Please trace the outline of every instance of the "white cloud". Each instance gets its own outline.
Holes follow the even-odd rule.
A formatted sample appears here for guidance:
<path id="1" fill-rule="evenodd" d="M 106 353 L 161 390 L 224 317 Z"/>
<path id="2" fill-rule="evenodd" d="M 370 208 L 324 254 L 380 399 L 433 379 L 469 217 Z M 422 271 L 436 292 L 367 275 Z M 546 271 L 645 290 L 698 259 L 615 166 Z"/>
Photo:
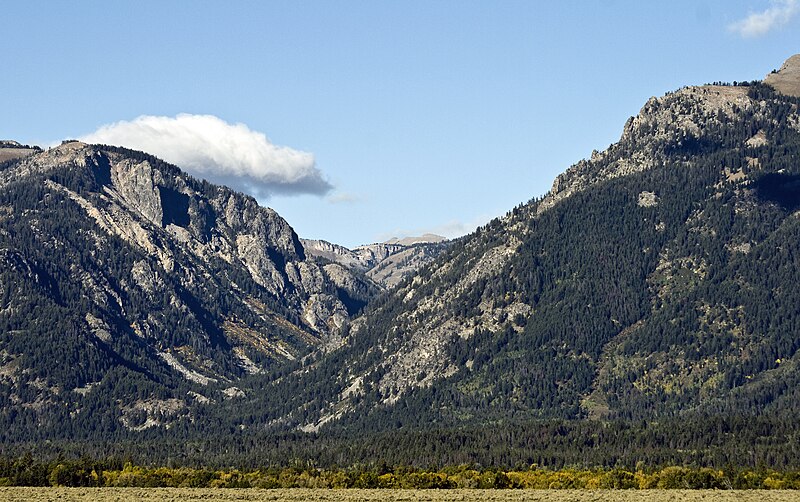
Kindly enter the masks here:
<path id="1" fill-rule="evenodd" d="M 117 145 L 150 153 L 178 166 L 192 174 L 251 194 L 258 198 L 263 198 L 273 194 L 307 194 L 324 195 L 333 188 L 316 166 L 313 154 L 275 145 L 262 133 L 249 129 L 244 123 L 230 124 L 213 115 L 180 114 L 175 117 L 157 116 L 141 116 L 131 121 L 122 121 L 104 126 L 80 139 L 85 142 Z"/>
<path id="2" fill-rule="evenodd" d="M 729 25 L 730 30 L 737 33 L 743 37 L 751 38 L 762 36 L 774 29 L 781 27 L 789 22 L 798 12 L 798 4 L 797 0 L 773 0 L 771 7 L 762 12 L 752 13 L 745 18 Z"/>

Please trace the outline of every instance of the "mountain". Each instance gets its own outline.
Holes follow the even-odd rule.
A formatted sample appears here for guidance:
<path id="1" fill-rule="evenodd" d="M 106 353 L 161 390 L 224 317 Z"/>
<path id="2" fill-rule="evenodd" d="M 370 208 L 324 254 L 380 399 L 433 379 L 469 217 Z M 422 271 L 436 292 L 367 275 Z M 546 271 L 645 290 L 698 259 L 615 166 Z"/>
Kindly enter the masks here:
<path id="1" fill-rule="evenodd" d="M 141 429 L 190 415 L 191 406 L 247 396 L 235 383 L 246 375 L 270 372 L 311 352 L 340 344 L 340 327 L 377 291 L 372 282 L 335 263 L 319 263 L 308 257 L 300 240 L 288 223 L 272 210 L 259 206 L 253 198 L 195 179 L 153 156 L 125 149 L 70 141 L 45 151 L 8 144 L 24 152 L 2 163 L 0 179 L 0 392 L 2 422 L 12 431 L 35 425 L 44 434 L 69 433 L 66 424 L 108 432 L 118 428 Z"/>
<path id="2" fill-rule="evenodd" d="M 296 388 L 310 389 L 282 403 L 283 420 L 309 430 L 332 427 L 378 430 L 400 427 L 452 427 L 544 419 L 658 420 L 678 417 L 795 416 L 800 378 L 800 288 L 800 125 L 799 98 L 778 92 L 797 84 L 798 57 L 793 57 L 768 82 L 782 82 L 775 87 L 759 82 L 688 87 L 648 101 L 639 114 L 626 122 L 620 141 L 558 175 L 550 191 L 450 245 L 438 259 L 371 303 L 364 313 L 348 325 L 344 346 L 297 375 Z"/>
<path id="3" fill-rule="evenodd" d="M 394 238 L 385 242 L 359 246 L 352 250 L 323 240 L 313 240 L 303 239 L 302 242 L 309 255 L 339 264 L 353 271 L 360 272 L 383 288 L 391 288 L 418 269 L 434 260 L 445 248 L 447 244 L 445 238 L 434 234 L 426 234 L 419 237 Z"/>
<path id="4" fill-rule="evenodd" d="M 3 445 L 48 439 L 78 442 L 79 452 L 136 451 L 148 462 L 199 462 L 311 465 L 473 465 L 707 465 L 796 466 L 800 376 L 800 98 L 793 96 L 800 60 L 796 55 L 763 82 L 685 87 L 649 101 L 624 126 L 620 140 L 559 174 L 548 193 L 518 206 L 469 235 L 440 246 L 439 255 L 379 294 L 370 273 L 402 253 L 397 242 L 353 250 L 318 241 L 301 241 L 278 215 L 233 191 L 194 180 L 152 156 L 123 149 L 70 143 L 3 164 L 0 170 L 0 396 Z"/>

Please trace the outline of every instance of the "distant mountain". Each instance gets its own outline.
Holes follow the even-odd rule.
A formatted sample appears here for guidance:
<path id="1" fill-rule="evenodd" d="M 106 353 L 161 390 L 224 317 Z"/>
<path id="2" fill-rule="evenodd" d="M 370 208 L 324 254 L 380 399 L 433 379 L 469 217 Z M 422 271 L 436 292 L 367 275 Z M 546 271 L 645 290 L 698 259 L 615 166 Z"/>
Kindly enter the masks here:
<path id="1" fill-rule="evenodd" d="M 370 279 L 383 288 L 392 288 L 404 278 L 412 274 L 421 267 L 433 261 L 447 246 L 446 238 L 432 234 L 426 234 L 419 237 L 394 238 L 385 242 L 359 246 L 352 250 L 323 240 L 301 240 L 309 255 L 336 263 L 355 271 L 362 272 Z"/>
<path id="2" fill-rule="evenodd" d="M 5 141 L 4 146 L 23 153 L 6 161 L 0 171 L 0 378 L 0 418 L 10 432 L 34 423 L 43 434 L 71 430 L 66 424 L 107 433 L 121 427 L 143 429 L 189 415 L 193 405 L 247 397 L 235 384 L 243 376 L 271 371 L 319 349 L 340 344 L 340 327 L 378 291 L 369 280 L 335 263 L 322 264 L 310 259 L 293 229 L 273 210 L 259 206 L 253 198 L 196 179 L 150 155 L 120 148 L 69 142 L 43 152 Z"/>
<path id="3" fill-rule="evenodd" d="M 445 237 L 434 234 L 427 233 L 420 236 L 412 236 L 401 238 L 394 237 L 384 242 L 387 244 L 398 244 L 406 246 L 409 246 L 417 244 L 439 243 L 447 240 Z"/>

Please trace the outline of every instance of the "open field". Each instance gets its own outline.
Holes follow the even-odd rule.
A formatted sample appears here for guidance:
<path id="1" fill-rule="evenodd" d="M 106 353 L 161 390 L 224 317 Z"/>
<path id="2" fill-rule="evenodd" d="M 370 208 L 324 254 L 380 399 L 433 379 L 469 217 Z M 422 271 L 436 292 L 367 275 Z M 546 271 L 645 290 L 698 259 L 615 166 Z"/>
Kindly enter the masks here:
<path id="1" fill-rule="evenodd" d="M 496 501 L 609 502 L 644 501 L 648 502 L 687 501 L 787 502 L 800 500 L 800 491 L 767 491 L 761 490 L 743 491 L 683 490 L 443 490 L 367 490 L 283 489 L 273 490 L 251 489 L 193 489 L 171 488 L 42 488 L 12 487 L 0 489 L 0 501 L 98 501 L 102 502 L 145 501 L 170 501 L 174 502 L 191 501 L 284 501 L 288 502 L 315 501 L 323 502 L 330 501 L 364 502 L 379 501 L 463 501 Z"/>

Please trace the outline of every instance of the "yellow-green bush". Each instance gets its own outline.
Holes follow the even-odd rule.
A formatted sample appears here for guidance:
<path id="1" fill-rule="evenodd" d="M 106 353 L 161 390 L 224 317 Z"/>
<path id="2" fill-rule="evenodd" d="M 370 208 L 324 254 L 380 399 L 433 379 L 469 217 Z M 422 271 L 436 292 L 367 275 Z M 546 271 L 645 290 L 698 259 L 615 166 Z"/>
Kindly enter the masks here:
<path id="1" fill-rule="evenodd" d="M 500 489 L 775 489 L 800 489 L 800 471 L 753 470 L 729 468 L 720 470 L 704 467 L 669 466 L 656 470 L 647 470 L 641 465 L 634 471 L 622 469 L 583 469 L 567 468 L 555 471 L 533 467 L 526 470 L 477 469 L 468 465 L 452 466 L 439 470 L 422 470 L 402 466 L 392 469 L 387 466 L 324 470 L 311 467 L 272 467 L 261 470 L 150 467 L 136 466 L 129 462 L 118 468 L 105 468 L 104 464 L 85 459 L 69 461 L 61 460 L 48 463 L 39 463 L 28 458 L 14 462 L 6 462 L 0 472 L 0 486 L 27 486 L 146 487 L 283 488 L 388 488 L 432 489 L 467 488 Z"/>

